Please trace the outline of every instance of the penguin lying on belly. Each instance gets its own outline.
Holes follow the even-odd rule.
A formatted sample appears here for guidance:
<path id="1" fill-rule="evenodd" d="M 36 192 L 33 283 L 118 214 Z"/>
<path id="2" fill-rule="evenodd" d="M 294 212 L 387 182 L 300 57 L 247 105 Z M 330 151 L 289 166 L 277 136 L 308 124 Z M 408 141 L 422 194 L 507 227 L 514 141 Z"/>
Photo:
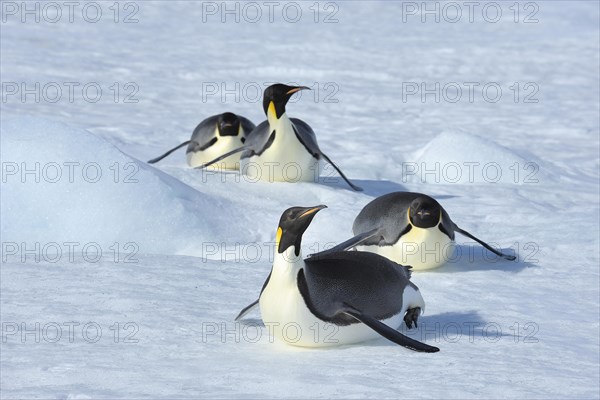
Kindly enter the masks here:
<path id="1" fill-rule="evenodd" d="M 148 161 L 148 163 L 153 164 L 163 159 L 181 147 L 188 146 L 186 153 L 188 165 L 193 168 L 200 166 L 214 159 L 219 156 L 243 145 L 247 139 L 249 134 L 256 127 L 253 123 L 245 117 L 228 112 L 216 115 L 205 119 L 194 129 L 191 139 L 180 144 L 160 156 Z M 213 167 L 226 170 L 239 170 L 240 156 L 235 154 L 221 159 L 222 161 Z"/>
<path id="2" fill-rule="evenodd" d="M 356 236 L 330 249 L 315 255 L 346 250 L 355 247 L 359 250 L 372 252 L 386 257 L 398 263 L 405 265 L 410 265 L 416 270 L 423 270 L 436 268 L 442 265 L 451 257 L 454 244 L 455 232 L 460 233 L 474 240 L 493 253 L 507 260 L 516 260 L 515 256 L 502 253 L 458 226 L 451 220 L 448 214 L 437 201 L 429 196 L 420 193 L 404 192 L 395 192 L 378 197 L 366 205 L 357 216 L 353 225 L 353 232 Z"/>
<path id="3" fill-rule="evenodd" d="M 258 300 L 241 311 L 236 320 L 238 320 L 258 303 L 263 321 L 276 338 L 291 345 L 307 347 L 320 347 L 350 344 L 372 339 L 382 336 L 391 341 L 412 350 L 423 352 L 436 352 L 440 349 L 407 337 L 396 330 L 404 320 L 409 329 L 424 309 L 425 305 L 418 288 L 410 280 L 410 267 L 405 267 L 376 254 L 365 252 L 336 252 L 304 260 L 300 250 L 302 236 L 317 212 L 326 206 L 311 207 L 294 207 L 285 211 L 281 217 L 277 231 L 274 262 L 271 271 L 264 284 Z"/>
<path id="4" fill-rule="evenodd" d="M 359 191 L 363 190 L 352 183 L 329 157 L 321 151 L 317 143 L 316 135 L 310 126 L 300 119 L 287 117 L 285 106 L 294 93 L 310 88 L 303 86 L 289 86 L 282 84 L 275 84 L 266 88 L 263 95 L 263 107 L 267 120 L 258 125 L 249 135 L 244 145 L 227 152 L 197 168 L 205 168 L 237 153 L 241 153 L 241 170 L 243 174 L 258 180 L 294 182 L 305 181 L 314 182 L 318 180 L 320 173 L 320 158 L 331 164 L 352 189 Z"/>

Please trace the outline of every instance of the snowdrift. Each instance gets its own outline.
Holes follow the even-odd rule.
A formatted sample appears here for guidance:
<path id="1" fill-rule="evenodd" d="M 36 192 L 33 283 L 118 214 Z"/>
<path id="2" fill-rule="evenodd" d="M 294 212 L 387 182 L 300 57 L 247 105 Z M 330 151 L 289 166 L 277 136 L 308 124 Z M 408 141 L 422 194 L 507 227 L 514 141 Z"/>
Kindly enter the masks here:
<path id="1" fill-rule="evenodd" d="M 403 164 L 403 181 L 414 183 L 445 184 L 492 184 L 496 183 L 511 184 L 525 184 L 538 183 L 542 178 L 545 182 L 548 178 L 540 160 L 529 155 L 521 155 L 491 140 L 465 132 L 457 131 L 443 131 Z"/>
<path id="2" fill-rule="evenodd" d="M 227 206 L 227 201 L 218 197 L 199 192 L 162 172 L 125 154 L 106 141 L 86 131 L 74 129 L 60 123 L 30 118 L 3 120 L 1 133 L 2 157 L 2 221 L 1 225 L 3 242 L 25 243 L 29 246 L 53 244 L 46 251 L 65 249 L 65 243 L 89 244 L 106 252 L 115 245 L 122 250 L 127 244 L 128 252 L 201 255 L 201 243 L 210 242 L 215 237 L 235 237 L 240 231 L 239 227 L 220 223 L 217 210 L 227 207 L 228 215 L 235 214 L 235 208 Z"/>

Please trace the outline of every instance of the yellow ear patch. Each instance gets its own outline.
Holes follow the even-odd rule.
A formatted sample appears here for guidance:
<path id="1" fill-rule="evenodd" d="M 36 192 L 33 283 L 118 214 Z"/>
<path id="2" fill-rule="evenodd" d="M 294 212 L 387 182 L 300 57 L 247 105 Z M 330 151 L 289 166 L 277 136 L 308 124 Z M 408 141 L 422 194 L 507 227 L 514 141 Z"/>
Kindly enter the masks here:
<path id="1" fill-rule="evenodd" d="M 277 118 L 275 107 L 275 106 L 272 100 L 269 104 L 268 109 L 268 117 L 270 117 L 272 119 L 276 120 Z"/>
<path id="2" fill-rule="evenodd" d="M 279 244 L 282 234 L 282 229 L 283 228 L 279 227 L 276 234 L 276 238 L 275 242 L 276 246 L 279 246 Z"/>

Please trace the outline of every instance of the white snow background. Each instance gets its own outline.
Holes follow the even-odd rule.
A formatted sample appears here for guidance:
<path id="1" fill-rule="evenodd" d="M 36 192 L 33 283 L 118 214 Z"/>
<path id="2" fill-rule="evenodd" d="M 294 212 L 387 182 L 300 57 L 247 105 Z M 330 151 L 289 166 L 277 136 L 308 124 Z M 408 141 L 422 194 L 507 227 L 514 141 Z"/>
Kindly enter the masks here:
<path id="1" fill-rule="evenodd" d="M 2 258 L 0 297 L 2 330 L 0 396 L 7 398 L 598 398 L 600 373 L 599 279 L 599 2 L 591 1 L 479 2 L 470 21 L 467 6 L 459 1 L 460 18 L 442 2 L 277 2 L 270 22 L 267 4 L 177 1 L 97 2 L 84 19 L 80 2 L 69 22 L 69 8 L 59 2 L 60 16 L 44 2 L 27 2 L 35 15 L 22 15 L 23 2 L 3 2 L 1 31 L 1 208 Z M 299 349 L 272 342 L 256 311 L 240 324 L 232 322 L 240 309 L 255 299 L 271 267 L 272 243 L 280 214 L 289 206 L 327 204 L 304 235 L 304 255 L 349 237 L 353 218 L 372 198 L 396 190 L 420 191 L 435 196 L 460 226 L 518 257 L 516 262 L 501 261 L 459 235 L 457 260 L 438 270 L 412 274 L 428 305 L 417 330 L 402 332 L 441 348 L 437 354 L 417 354 L 383 339 L 330 349 Z M 259 93 L 271 82 L 297 83 L 313 87 L 288 104 L 288 115 L 306 120 L 315 130 L 321 147 L 365 192 L 353 192 L 327 167 L 319 184 L 251 182 L 234 173 L 220 174 L 187 169 L 183 149 L 153 167 L 143 162 L 187 139 L 200 120 L 225 110 L 239 113 L 258 123 L 264 119 Z M 408 93 L 423 83 L 430 89 L 440 83 L 440 96 Z M 423 7 L 436 8 L 439 15 L 420 15 Z M 97 7 L 103 12 L 98 22 L 92 23 Z M 462 87 L 462 97 L 456 102 L 455 86 Z M 466 83 L 476 84 L 472 100 Z M 222 15 L 222 6 L 239 12 Z M 484 98 L 481 87 L 493 85 Z M 491 23 L 498 7 L 503 15 Z"/>

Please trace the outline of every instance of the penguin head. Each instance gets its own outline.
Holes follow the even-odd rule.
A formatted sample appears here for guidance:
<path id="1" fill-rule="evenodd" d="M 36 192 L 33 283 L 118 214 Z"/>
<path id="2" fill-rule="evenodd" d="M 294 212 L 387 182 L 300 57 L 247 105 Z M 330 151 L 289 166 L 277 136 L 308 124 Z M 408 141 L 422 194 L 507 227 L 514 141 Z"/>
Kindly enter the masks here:
<path id="1" fill-rule="evenodd" d="M 429 197 L 418 197 L 412 201 L 409 207 L 408 213 L 411 224 L 420 228 L 430 228 L 436 226 L 440 222 L 441 214 L 441 207 L 437 201 Z"/>
<path id="2" fill-rule="evenodd" d="M 225 112 L 218 117 L 217 124 L 217 128 L 220 136 L 237 136 L 239 132 L 240 125 L 240 121 L 236 114 L 229 112 Z"/>
<path id="3" fill-rule="evenodd" d="M 293 207 L 286 210 L 282 215 L 279 222 L 276 239 L 277 252 L 281 254 L 291 246 L 295 246 L 295 253 L 297 257 L 299 255 L 302 236 L 312 221 L 317 212 L 328 207 L 324 205 L 318 205 L 320 206 L 306 207 Z"/>
<path id="4" fill-rule="evenodd" d="M 271 113 L 271 118 L 279 119 L 285 112 L 285 106 L 293 94 L 301 90 L 311 89 L 305 86 L 290 86 L 278 83 L 270 86 L 265 89 L 263 96 L 263 110 L 269 119 Z"/>

